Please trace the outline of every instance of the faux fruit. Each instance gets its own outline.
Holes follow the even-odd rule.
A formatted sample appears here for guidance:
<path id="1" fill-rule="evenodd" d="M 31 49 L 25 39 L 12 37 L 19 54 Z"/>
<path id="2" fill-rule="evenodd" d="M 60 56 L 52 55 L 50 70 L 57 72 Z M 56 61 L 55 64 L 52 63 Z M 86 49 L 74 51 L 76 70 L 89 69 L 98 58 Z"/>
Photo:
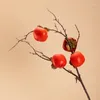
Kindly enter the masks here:
<path id="1" fill-rule="evenodd" d="M 64 68 L 64 67 L 67 63 L 67 61 L 64 55 L 62 54 L 56 54 L 51 57 L 52 67 L 55 68 Z"/>
<path id="2" fill-rule="evenodd" d="M 33 32 L 33 35 L 35 39 L 36 40 L 40 42 L 43 42 L 47 40 L 48 36 L 48 31 L 44 28 L 40 27 L 36 27 Z"/>
<path id="3" fill-rule="evenodd" d="M 72 55 L 71 53 L 70 59 L 70 63 L 74 66 L 72 67 L 76 67 L 75 68 L 80 66 L 85 62 L 85 58 L 83 54 L 81 52 L 78 51 L 74 52 Z"/>
<path id="4" fill-rule="evenodd" d="M 70 38 L 64 39 L 64 41 L 63 41 L 63 46 L 62 46 L 64 50 L 69 52 L 74 52 L 76 50 L 76 47 L 77 47 L 77 42 L 76 39 L 73 38 L 71 36 Z M 71 45 L 69 46 L 69 44 Z M 70 48 L 70 47 L 72 47 Z"/>

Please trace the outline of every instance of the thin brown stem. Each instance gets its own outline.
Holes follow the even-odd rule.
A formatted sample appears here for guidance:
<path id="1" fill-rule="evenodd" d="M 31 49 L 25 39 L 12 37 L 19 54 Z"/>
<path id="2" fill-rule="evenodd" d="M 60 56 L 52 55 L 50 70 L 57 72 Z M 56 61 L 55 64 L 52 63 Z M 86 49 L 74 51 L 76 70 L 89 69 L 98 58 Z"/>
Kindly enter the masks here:
<path id="1" fill-rule="evenodd" d="M 80 32 L 76 24 L 75 25 L 76 29 L 78 33 L 77 43 L 78 43 L 80 36 Z"/>
<path id="2" fill-rule="evenodd" d="M 43 52 L 38 51 L 27 41 L 22 41 L 20 42 L 25 42 L 26 43 L 31 47 L 34 52 L 35 53 L 31 52 L 29 53 L 35 55 L 36 55 L 41 58 L 48 61 L 52 61 L 50 60 L 52 59 L 44 54 L 43 53 Z"/>
<path id="3" fill-rule="evenodd" d="M 60 25 L 65 35 L 66 37 L 67 35 L 66 30 L 63 26 L 59 21 L 59 19 L 57 19 L 56 15 L 48 9 L 47 8 L 48 12 L 49 12 L 54 16 L 54 20 Z"/>
<path id="4" fill-rule="evenodd" d="M 17 43 L 11 48 L 8 50 L 10 51 L 14 48 L 22 41 L 27 39 L 27 37 L 34 31 L 32 31 L 28 32 L 26 35 L 25 34 L 23 38 L 19 40 L 20 39 L 15 38 L 17 39 Z"/>
<path id="5" fill-rule="evenodd" d="M 54 29 L 46 28 L 50 31 L 54 31 L 52 32 L 58 33 L 64 36 L 65 37 L 66 37 L 62 32 Z"/>
<path id="6" fill-rule="evenodd" d="M 79 71 L 77 67 L 76 70 L 76 71 L 78 75 L 79 81 L 81 84 L 85 92 L 88 99 L 88 100 L 92 100 L 91 99 L 88 92 L 87 91 L 87 90 L 84 84 Z"/>
<path id="7" fill-rule="evenodd" d="M 36 52 L 35 53 L 31 52 L 29 52 L 30 54 L 35 55 L 36 55 L 41 58 L 48 61 L 52 61 L 50 59 L 46 58 L 45 57 L 40 55 Z"/>
<path id="8" fill-rule="evenodd" d="M 80 81 L 78 76 L 70 70 L 69 70 L 65 68 L 63 68 L 63 69 L 72 75 L 75 76 L 76 79 Z"/>

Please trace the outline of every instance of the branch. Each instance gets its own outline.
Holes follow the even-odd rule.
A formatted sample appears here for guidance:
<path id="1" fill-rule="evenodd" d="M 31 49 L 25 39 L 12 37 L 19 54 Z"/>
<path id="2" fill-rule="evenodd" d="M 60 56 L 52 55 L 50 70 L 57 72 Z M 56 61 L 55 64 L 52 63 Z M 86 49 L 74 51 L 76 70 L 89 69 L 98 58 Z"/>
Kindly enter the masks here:
<path id="1" fill-rule="evenodd" d="M 75 76 L 76 80 L 79 80 L 80 81 L 79 77 L 74 73 L 72 71 L 65 68 L 63 68 L 63 69 L 74 76 Z"/>
<path id="2" fill-rule="evenodd" d="M 66 37 L 62 32 L 54 29 L 46 28 L 50 31 L 54 31 L 52 32 L 58 33 L 64 36 L 65 37 Z"/>
<path id="3" fill-rule="evenodd" d="M 80 32 L 76 24 L 75 25 L 76 29 L 78 33 L 77 43 L 78 43 L 80 36 Z"/>
<path id="4" fill-rule="evenodd" d="M 41 58 L 48 61 L 52 61 L 50 60 L 52 59 L 44 54 L 42 54 L 44 53 L 37 50 L 27 41 L 22 41 L 20 42 L 24 42 L 29 45 L 34 52 L 35 53 L 31 52 L 29 53 L 35 55 L 36 55 Z"/>
<path id="5" fill-rule="evenodd" d="M 16 44 L 11 48 L 8 50 L 10 51 L 18 45 L 19 43 L 20 42 L 27 39 L 28 35 L 32 33 L 34 31 L 32 31 L 28 32 L 25 36 L 24 34 L 24 38 L 20 39 L 20 40 L 16 38 L 18 40 Z"/>
<path id="6" fill-rule="evenodd" d="M 87 90 L 84 84 L 79 71 L 77 67 L 76 70 L 77 73 L 79 78 L 79 82 L 80 82 L 85 92 L 88 99 L 88 100 L 92 100 L 91 99 L 88 92 L 87 91 Z"/>
<path id="7" fill-rule="evenodd" d="M 41 27 L 47 30 L 48 31 L 52 31 L 56 33 L 58 33 L 64 36 L 65 37 L 66 37 L 64 33 L 63 35 L 63 32 L 59 31 L 55 23 L 55 28 L 57 29 L 47 28 L 49 27 L 44 27 L 40 25 L 37 26 L 40 27 Z"/>
<path id="8" fill-rule="evenodd" d="M 66 37 L 67 35 L 66 30 L 63 26 L 59 21 L 59 19 L 57 19 L 56 15 L 48 9 L 47 8 L 48 12 L 49 12 L 54 16 L 54 20 L 60 25 L 65 35 Z"/>

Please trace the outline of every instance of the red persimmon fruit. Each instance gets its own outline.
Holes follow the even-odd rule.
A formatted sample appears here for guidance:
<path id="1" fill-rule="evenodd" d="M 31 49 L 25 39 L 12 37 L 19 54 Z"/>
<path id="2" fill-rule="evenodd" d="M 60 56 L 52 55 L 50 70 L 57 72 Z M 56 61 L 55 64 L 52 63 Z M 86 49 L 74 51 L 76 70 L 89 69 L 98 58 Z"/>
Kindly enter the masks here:
<path id="1" fill-rule="evenodd" d="M 70 59 L 70 63 L 74 66 L 72 67 L 76 67 L 75 68 L 80 66 L 85 62 L 85 58 L 83 54 L 81 52 L 78 51 L 74 52 L 72 55 L 71 53 Z"/>
<path id="2" fill-rule="evenodd" d="M 36 27 L 33 31 L 33 35 L 35 39 L 36 40 L 40 42 L 43 42 L 47 40 L 48 36 L 48 31 L 44 28 L 40 27 Z"/>
<path id="3" fill-rule="evenodd" d="M 52 56 L 51 59 L 52 64 L 53 68 L 64 68 L 64 67 L 67 63 L 67 61 L 64 55 L 62 54 L 56 54 Z"/>

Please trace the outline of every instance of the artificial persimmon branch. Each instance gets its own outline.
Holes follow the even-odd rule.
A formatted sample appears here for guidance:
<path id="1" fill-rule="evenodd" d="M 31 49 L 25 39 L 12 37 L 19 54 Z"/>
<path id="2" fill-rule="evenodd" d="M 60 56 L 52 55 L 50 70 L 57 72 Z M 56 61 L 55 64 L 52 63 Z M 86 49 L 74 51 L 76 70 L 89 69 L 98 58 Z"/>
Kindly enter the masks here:
<path id="1" fill-rule="evenodd" d="M 81 83 L 82 87 L 83 87 L 84 91 L 88 99 L 88 100 L 91 100 L 91 98 L 90 98 L 89 93 L 87 92 L 87 90 L 83 82 L 82 78 L 82 79 L 79 71 L 78 68 L 76 68 L 72 64 L 73 68 L 75 68 L 77 73 L 77 72 L 78 78 L 76 77 L 76 81 L 79 80 L 79 82 Z M 64 36 L 66 39 L 71 50 L 71 46 L 68 40 L 68 36 L 67 36 L 66 30 L 63 26 L 59 21 L 54 13 L 51 12 L 50 10 L 48 10 L 54 17 L 54 19 L 61 27 L 63 29 L 63 32 L 64 32 Z M 75 24 L 75 27 L 76 27 L 78 34 L 77 43 L 78 43 L 80 37 L 80 32 L 76 24 Z M 73 54 L 75 51 L 74 52 L 73 51 L 71 52 Z M 66 71 L 66 69 L 63 68 Z M 57 27 L 57 26 L 56 27 Z M 56 29 L 57 29 L 57 28 Z M 63 34 L 63 33 L 62 33 Z M 68 71 L 67 72 L 68 72 Z"/>
<path id="2" fill-rule="evenodd" d="M 51 61 L 51 57 L 49 57 L 42 52 L 37 50 L 27 41 L 27 37 L 30 36 L 28 35 L 34 31 L 31 31 L 25 35 L 24 36 L 22 39 L 17 39 L 17 42 L 9 51 L 16 47 L 20 42 L 23 42 L 27 44 L 33 51 L 34 52 L 29 52 L 30 54 L 35 55 L 39 57 L 44 60 L 49 61 Z M 48 10 L 54 17 L 54 21 L 56 21 L 61 27 L 63 31 L 63 32 L 58 30 L 58 28 L 56 24 L 55 23 L 55 27 L 56 29 L 49 28 L 40 26 L 40 25 L 38 26 L 46 29 L 49 31 L 50 31 L 63 35 L 64 37 L 67 41 L 70 48 L 71 50 L 71 46 L 68 40 L 68 39 L 67 35 L 66 30 L 63 25 L 59 22 L 59 18 L 58 20 L 57 18 L 54 13 L 53 13 L 49 10 Z M 77 74 L 73 73 L 72 71 L 65 68 L 63 68 L 65 71 L 72 75 L 76 78 L 76 82 L 78 80 L 81 84 L 87 96 L 88 100 L 91 100 L 86 88 L 84 84 L 79 71 L 77 67 L 76 69 L 75 67 Z M 78 33 L 77 43 L 78 43 L 80 36 L 80 32 L 77 26 L 75 25 L 76 28 Z M 72 54 L 75 52 L 71 52 Z M 73 68 L 74 68 L 74 67 L 72 64 Z"/>

